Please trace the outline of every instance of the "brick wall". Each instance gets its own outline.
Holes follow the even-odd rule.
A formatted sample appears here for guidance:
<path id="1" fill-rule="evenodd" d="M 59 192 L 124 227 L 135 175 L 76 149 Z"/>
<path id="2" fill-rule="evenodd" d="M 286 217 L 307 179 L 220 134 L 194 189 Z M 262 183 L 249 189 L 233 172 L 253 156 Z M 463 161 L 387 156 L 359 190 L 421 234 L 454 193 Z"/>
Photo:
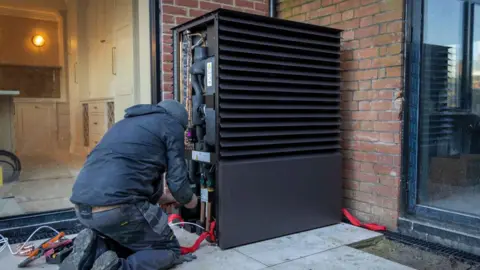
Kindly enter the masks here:
<path id="1" fill-rule="evenodd" d="M 162 0 L 161 10 L 163 34 L 162 39 L 163 49 L 162 47 L 163 79 L 163 84 L 162 89 L 164 92 L 164 99 L 173 99 L 172 75 L 173 76 L 172 70 L 173 66 L 172 43 L 171 33 L 170 29 L 176 25 L 181 24 L 218 8 L 224 8 L 262 15 L 268 15 L 268 4 L 267 0 Z"/>
<path id="2" fill-rule="evenodd" d="M 400 175 L 400 121 L 398 121 L 398 104 L 394 101 L 402 87 L 403 0 L 278 0 L 278 16 L 282 18 L 342 29 L 342 63 L 343 73 L 342 100 L 343 108 L 344 204 L 363 221 L 377 222 L 386 225 L 391 229 L 395 229 L 398 215 L 398 207 Z"/>

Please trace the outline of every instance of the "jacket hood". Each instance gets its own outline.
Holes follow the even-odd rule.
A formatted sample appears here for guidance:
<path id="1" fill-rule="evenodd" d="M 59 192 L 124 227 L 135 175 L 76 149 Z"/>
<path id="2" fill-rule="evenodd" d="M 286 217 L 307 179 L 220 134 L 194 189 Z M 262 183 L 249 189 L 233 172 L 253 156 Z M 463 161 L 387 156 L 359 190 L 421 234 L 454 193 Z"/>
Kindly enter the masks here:
<path id="1" fill-rule="evenodd" d="M 125 112 L 125 118 L 129 118 L 144 115 L 156 113 L 166 113 L 165 109 L 156 105 L 144 104 L 138 104 L 140 105 L 135 105 L 126 109 Z"/>

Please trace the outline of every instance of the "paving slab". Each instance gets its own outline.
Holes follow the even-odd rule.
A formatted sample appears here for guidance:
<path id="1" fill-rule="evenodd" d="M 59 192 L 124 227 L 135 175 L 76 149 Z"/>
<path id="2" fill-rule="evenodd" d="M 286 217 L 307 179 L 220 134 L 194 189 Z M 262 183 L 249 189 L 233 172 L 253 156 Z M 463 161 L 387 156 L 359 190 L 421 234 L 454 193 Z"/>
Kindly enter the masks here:
<path id="1" fill-rule="evenodd" d="M 381 236 L 380 234 L 346 224 L 341 224 L 335 225 L 313 230 L 252 244 L 236 248 L 237 251 L 268 266 L 275 265 L 318 253 L 338 247 L 351 244 L 376 237 Z"/>
<path id="2" fill-rule="evenodd" d="M 263 269 L 284 270 L 351 269 L 381 269 L 404 270 L 409 268 L 387 260 L 346 246 L 350 244 L 379 236 L 379 234 L 345 224 L 340 224 L 332 226 L 261 242 L 229 250 L 223 250 L 204 241 L 200 248 L 195 254 L 198 258 L 194 261 L 177 266 L 175 270 L 259 270 Z M 16 269 L 16 265 L 24 258 L 13 256 L 6 250 L 0 253 L 0 269 Z M 198 236 L 177 228 L 173 228 L 182 246 L 190 246 L 194 243 Z M 35 270 L 52 270 L 59 268 L 54 265 L 46 265 L 44 259 L 39 259 L 28 269 Z M 38 244 L 44 240 L 35 242 Z"/>
<path id="3" fill-rule="evenodd" d="M 333 249 L 313 255 L 301 258 L 290 262 L 284 263 L 268 268 L 270 270 L 348 270 L 413 270 L 413 268 L 408 267 L 362 251 L 346 246 L 343 246 Z"/>

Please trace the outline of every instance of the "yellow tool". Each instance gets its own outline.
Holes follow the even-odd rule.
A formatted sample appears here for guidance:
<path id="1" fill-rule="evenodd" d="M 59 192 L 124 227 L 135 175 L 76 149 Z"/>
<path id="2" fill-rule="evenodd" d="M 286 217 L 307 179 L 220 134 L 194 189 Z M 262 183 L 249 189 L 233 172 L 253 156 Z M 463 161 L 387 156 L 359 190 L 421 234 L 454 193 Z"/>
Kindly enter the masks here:
<path id="1" fill-rule="evenodd" d="M 3 185 L 3 167 L 0 166 L 0 187 L 4 186 Z"/>

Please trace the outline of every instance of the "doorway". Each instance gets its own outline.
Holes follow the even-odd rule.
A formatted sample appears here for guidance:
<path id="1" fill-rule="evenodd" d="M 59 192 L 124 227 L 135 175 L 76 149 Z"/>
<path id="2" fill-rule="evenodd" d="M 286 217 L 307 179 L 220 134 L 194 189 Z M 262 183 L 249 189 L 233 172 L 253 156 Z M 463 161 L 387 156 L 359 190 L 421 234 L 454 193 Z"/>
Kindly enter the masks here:
<path id="1" fill-rule="evenodd" d="M 413 12 L 412 55 L 420 57 L 412 57 L 410 72 L 410 96 L 408 127 L 409 131 L 408 140 L 408 209 L 410 213 L 437 220 L 455 223 L 477 229 L 480 224 L 480 212 L 477 206 L 480 201 L 480 135 L 480 1 L 472 0 L 465 1 L 449 0 L 423 0 L 414 2 Z"/>
<path id="2" fill-rule="evenodd" d="M 150 55 L 139 52 L 149 51 L 150 36 L 138 30 L 149 25 L 149 2 L 133 0 L 28 0 L 22 1 L 0 0 L 0 23 L 2 35 L 10 37 L 0 39 L 0 78 L 13 78 L 9 80 L 0 80 L 0 92 L 12 94 L 0 96 L 0 130 L 9 130 L 8 135 L 0 135 L 0 149 L 15 153 L 23 166 L 19 176 L 0 183 L 0 218 L 72 208 L 70 198 L 72 185 L 86 157 L 112 125 L 123 118 L 123 112 L 127 107 L 143 102 L 150 103 L 151 92 L 150 83 Z M 8 179 L 9 169 L 1 163 L 4 179 Z M 138 72 L 143 66 L 148 66 L 148 72 Z"/>

